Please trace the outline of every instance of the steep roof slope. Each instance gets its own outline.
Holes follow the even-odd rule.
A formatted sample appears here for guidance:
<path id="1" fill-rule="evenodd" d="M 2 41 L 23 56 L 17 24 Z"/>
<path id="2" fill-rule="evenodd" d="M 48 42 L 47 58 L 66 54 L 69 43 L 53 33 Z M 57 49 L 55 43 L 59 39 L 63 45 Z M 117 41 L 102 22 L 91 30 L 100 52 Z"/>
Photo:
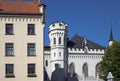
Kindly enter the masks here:
<path id="1" fill-rule="evenodd" d="M 0 14 L 41 14 L 40 11 L 40 7 L 39 9 L 40 3 L 38 2 L 29 2 L 15 1 L 17 2 L 13 1 L 10 2 L 6 1 L 0 1 Z"/>
<path id="2" fill-rule="evenodd" d="M 83 45 L 82 45 L 84 38 L 78 35 L 75 35 L 74 37 L 67 42 L 67 47 L 72 48 L 83 48 Z M 95 43 L 87 39 L 86 38 L 88 49 L 105 49 L 105 47 Z"/>

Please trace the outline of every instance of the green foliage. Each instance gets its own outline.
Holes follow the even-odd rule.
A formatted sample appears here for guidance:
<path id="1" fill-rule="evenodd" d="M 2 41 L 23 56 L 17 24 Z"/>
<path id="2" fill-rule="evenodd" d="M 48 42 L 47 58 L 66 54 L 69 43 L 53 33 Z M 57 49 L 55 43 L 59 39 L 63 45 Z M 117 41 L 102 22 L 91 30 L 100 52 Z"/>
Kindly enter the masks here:
<path id="1" fill-rule="evenodd" d="M 109 72 L 112 72 L 113 78 L 114 76 L 114 81 L 120 81 L 120 42 L 114 42 L 112 46 L 108 47 L 105 52 L 103 59 L 100 63 L 100 69 L 99 67 L 100 71 L 100 74 L 99 72 L 100 78 L 101 78 L 106 81 L 107 81 L 107 77 Z"/>

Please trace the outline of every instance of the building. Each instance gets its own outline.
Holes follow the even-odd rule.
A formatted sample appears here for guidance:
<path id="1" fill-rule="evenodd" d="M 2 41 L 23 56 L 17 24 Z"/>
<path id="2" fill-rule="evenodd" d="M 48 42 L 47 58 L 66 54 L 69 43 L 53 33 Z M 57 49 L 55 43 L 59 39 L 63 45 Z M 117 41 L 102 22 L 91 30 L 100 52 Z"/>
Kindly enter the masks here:
<path id="1" fill-rule="evenodd" d="M 86 38 L 82 37 L 78 35 L 73 36 L 71 39 L 68 39 L 68 25 L 66 23 L 62 22 L 53 22 L 49 27 L 49 33 L 50 45 L 46 46 L 44 46 L 44 66 L 47 73 L 48 73 L 49 79 L 52 79 L 52 73 L 56 70 L 55 68 L 55 64 L 58 64 L 59 66 L 59 68 L 61 68 L 65 70 L 65 74 L 70 73 L 71 71 L 76 73 L 79 80 L 80 81 L 84 81 L 84 79 L 86 79 L 85 81 L 96 81 L 98 80 L 98 76 L 99 68 L 98 70 L 99 64 L 99 63 L 104 55 L 105 49 L 106 49 L 105 47 L 95 43 L 94 42 L 89 40 Z M 109 43 L 111 45 L 112 41 L 113 43 L 112 29 L 111 32 Z M 60 73 L 58 73 L 58 76 L 60 76 Z M 72 67 L 73 69 L 73 70 L 71 69 Z"/>
<path id="2" fill-rule="evenodd" d="M 21 0 L 15 1 L 6 1 L 2 0 L 4 1 L 0 1 L 0 81 L 43 81 L 43 71 L 44 73 L 43 66 L 43 61 L 44 37 L 43 38 L 44 34 L 45 16 L 45 5 L 41 4 L 38 0 L 36 0 L 32 2 L 25 2 Z"/>

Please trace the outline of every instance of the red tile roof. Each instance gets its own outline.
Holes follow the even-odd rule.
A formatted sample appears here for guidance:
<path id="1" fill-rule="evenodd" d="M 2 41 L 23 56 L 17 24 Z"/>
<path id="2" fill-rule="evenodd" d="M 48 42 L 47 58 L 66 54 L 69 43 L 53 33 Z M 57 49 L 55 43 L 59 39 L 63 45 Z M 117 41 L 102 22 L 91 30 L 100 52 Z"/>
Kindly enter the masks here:
<path id="1" fill-rule="evenodd" d="M 19 2 L 21 1 L 15 2 L 1 1 L 0 4 L 0 13 L 7 14 L 41 14 L 40 12 L 39 5 L 40 7 L 40 3 L 38 2 L 21 2 L 23 1 Z"/>

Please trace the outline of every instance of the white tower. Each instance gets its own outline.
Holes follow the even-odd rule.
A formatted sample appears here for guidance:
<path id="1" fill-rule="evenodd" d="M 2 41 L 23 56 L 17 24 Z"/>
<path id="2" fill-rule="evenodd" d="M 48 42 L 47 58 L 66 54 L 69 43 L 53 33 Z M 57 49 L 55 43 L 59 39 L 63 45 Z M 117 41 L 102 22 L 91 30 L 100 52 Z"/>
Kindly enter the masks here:
<path id="1" fill-rule="evenodd" d="M 65 71 L 67 71 L 68 59 L 66 46 L 67 44 L 67 35 L 68 33 L 67 28 L 67 24 L 63 22 L 55 22 L 53 23 L 49 26 L 49 34 L 50 42 L 50 46 L 51 52 L 50 50 L 51 56 L 51 63 L 50 61 L 51 65 L 51 71 L 53 72 L 55 69 L 55 64 L 59 64 L 61 66 L 59 67 L 65 69 Z"/>

